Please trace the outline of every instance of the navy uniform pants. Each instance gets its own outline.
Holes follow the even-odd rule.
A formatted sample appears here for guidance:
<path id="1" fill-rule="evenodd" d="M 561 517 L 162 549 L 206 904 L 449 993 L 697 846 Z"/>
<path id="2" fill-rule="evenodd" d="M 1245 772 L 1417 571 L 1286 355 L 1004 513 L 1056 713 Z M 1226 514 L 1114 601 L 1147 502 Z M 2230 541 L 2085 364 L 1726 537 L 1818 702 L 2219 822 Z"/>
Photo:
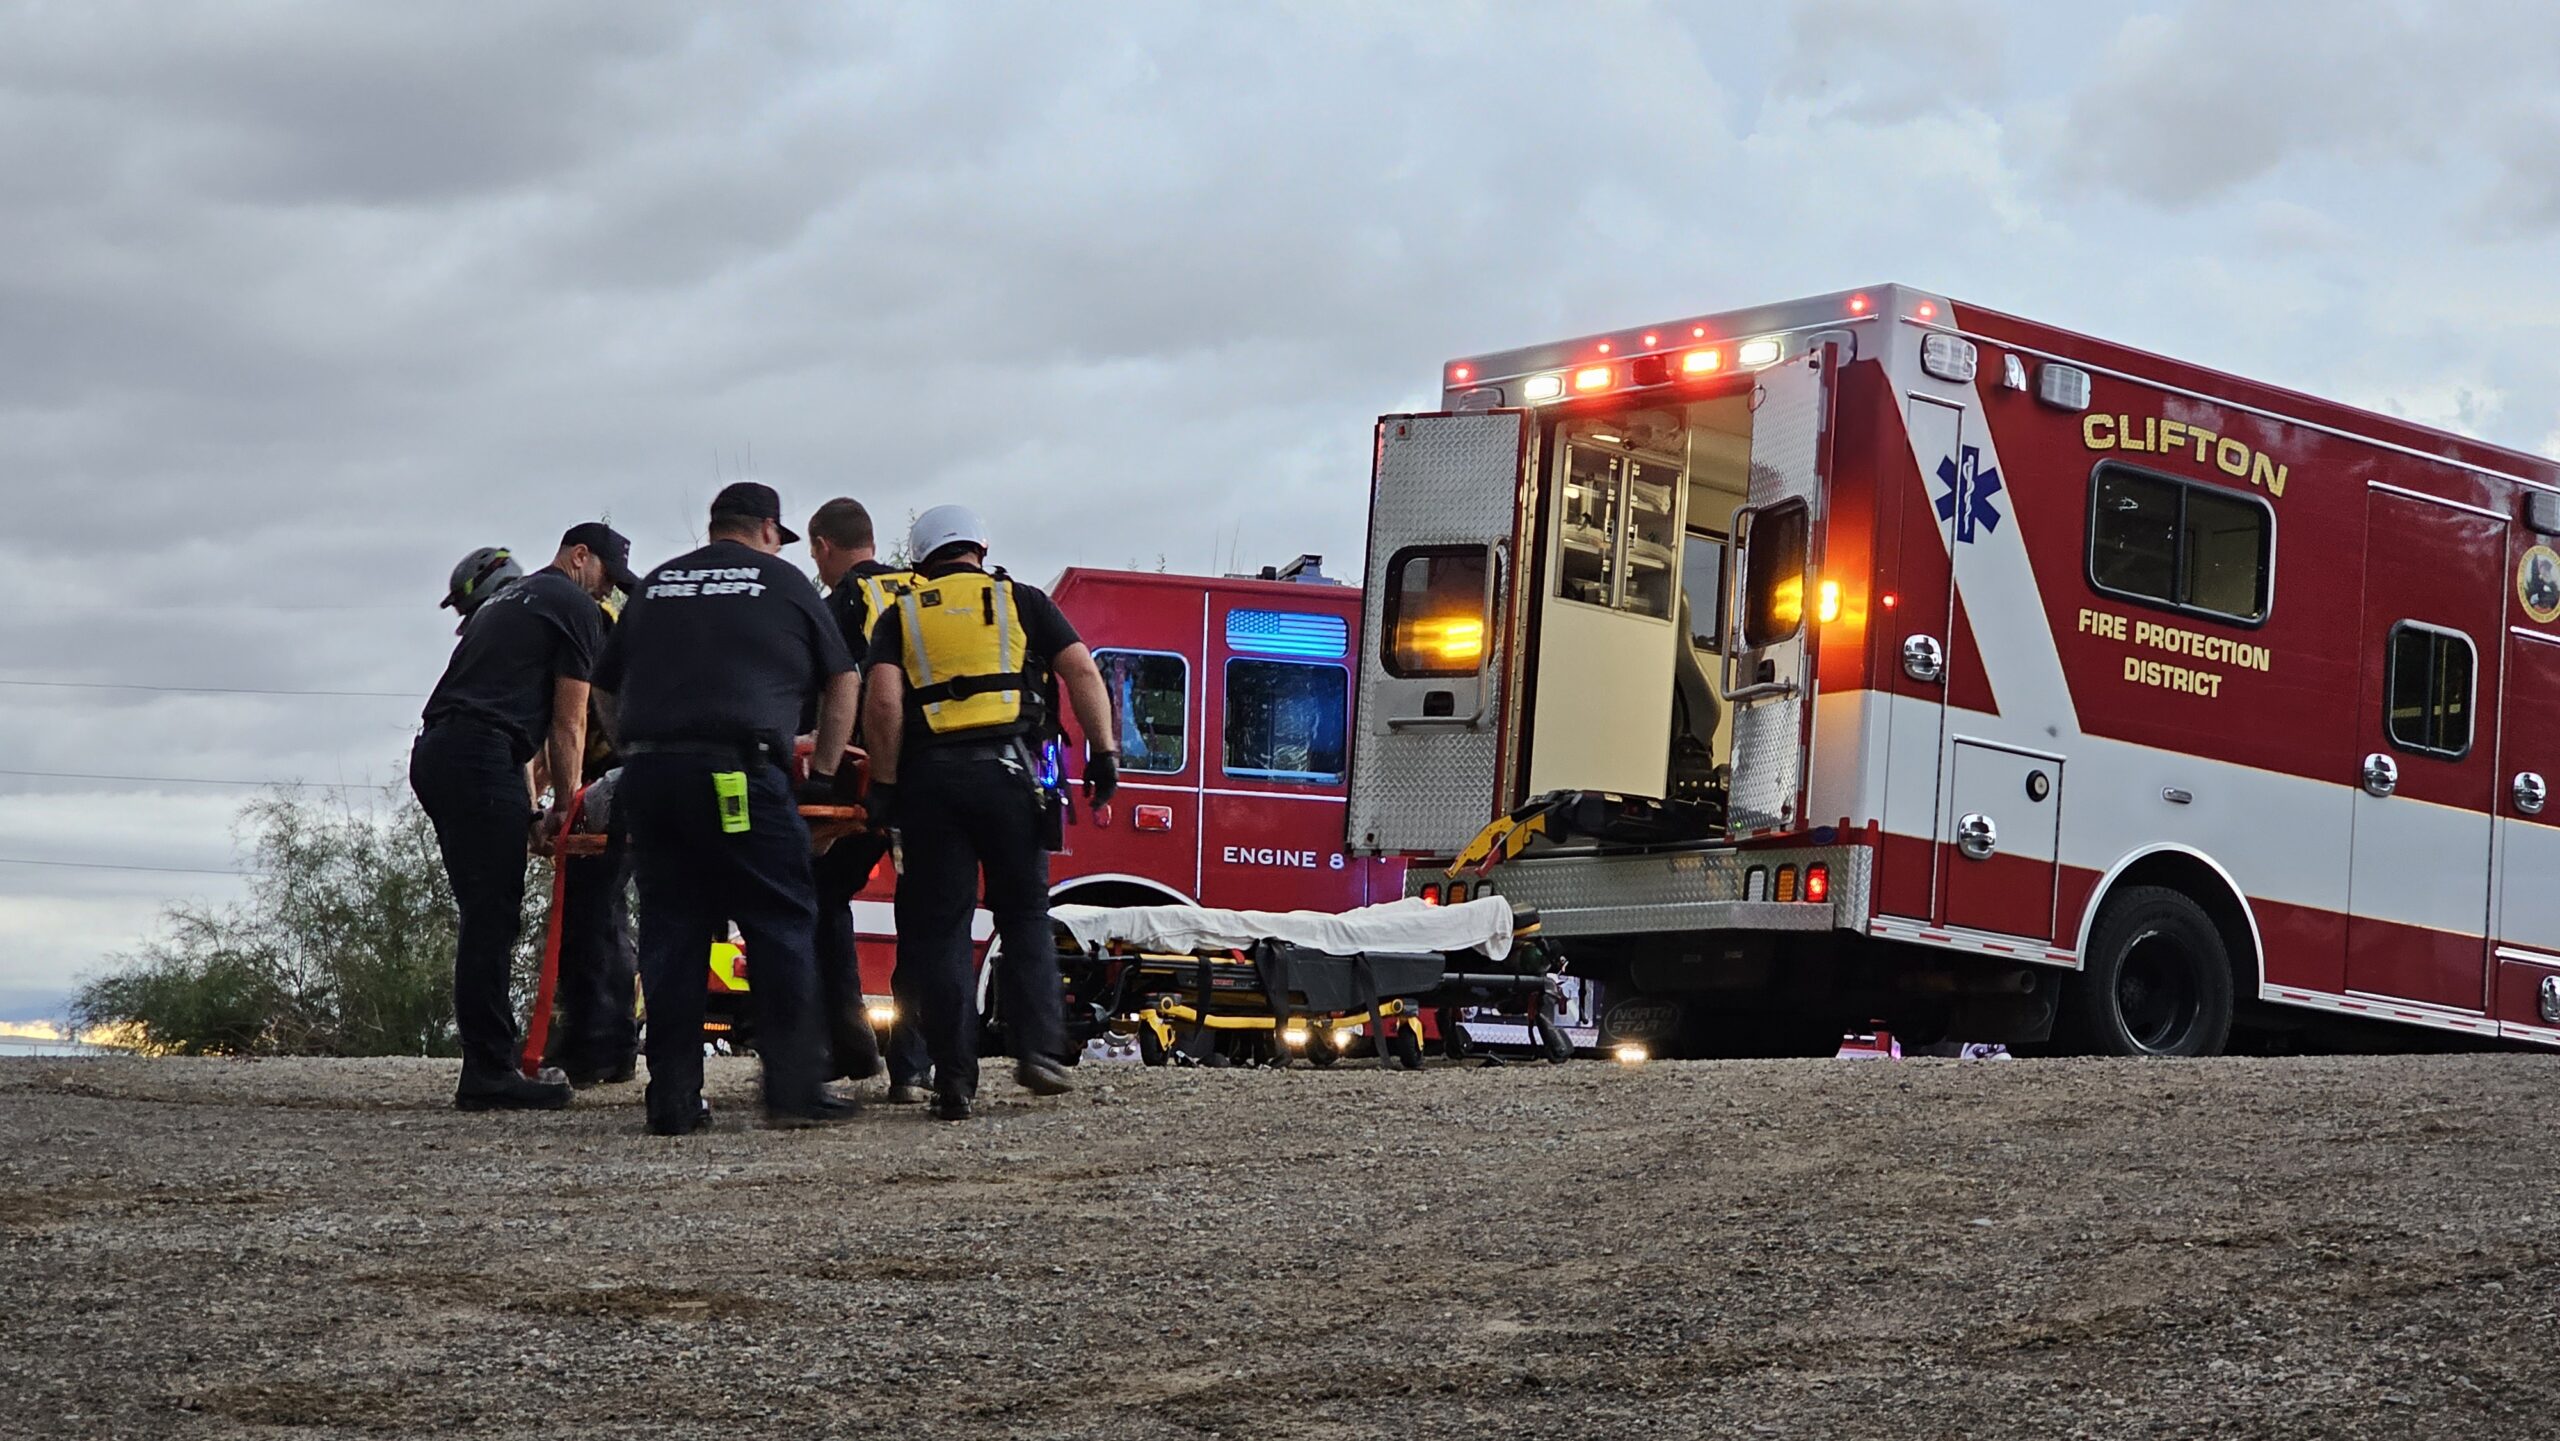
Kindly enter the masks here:
<path id="1" fill-rule="evenodd" d="M 904 865 L 897 887 L 898 975 L 913 997 L 939 1089 L 973 1095 L 977 1084 L 979 1024 L 971 943 L 971 923 L 981 895 L 995 922 L 997 1002 L 1014 1056 L 1057 1055 L 1063 1043 L 1061 984 L 1048 909 L 1048 860 L 1042 804 L 1035 780 L 1020 763 L 971 746 L 946 753 L 919 747 L 902 765 L 897 810 Z"/>
<path id="2" fill-rule="evenodd" d="M 509 990 L 514 954 L 520 934 L 529 853 L 530 805 L 524 771 L 507 736 L 494 728 L 464 718 L 446 718 L 421 733 L 412 749 L 409 783 L 431 821 L 460 916 L 453 976 L 454 1009 L 466 1078 L 504 1076 L 517 1070 L 517 1029 Z"/>
<path id="3" fill-rule="evenodd" d="M 865 832 L 840 839 L 813 863 L 818 899 L 816 954 L 817 977 L 829 1046 L 831 1075 L 863 1080 L 877 1072 L 881 1049 L 867 1014 L 851 905 L 888 849 L 886 837 Z"/>
<path id="4" fill-rule="evenodd" d="M 615 805 L 628 827 L 639 898 L 639 963 L 647 1010 L 648 1111 L 653 1120 L 684 1124 L 694 1115 L 703 1079 L 703 1019 L 710 947 L 732 920 L 742 933 L 755 997 L 765 1108 L 774 1113 L 806 1113 L 822 1100 L 825 1067 L 813 953 L 816 912 L 808 833 L 785 773 L 773 766 L 685 753 L 659 753 L 628 756 Z M 713 774 L 742 768 L 746 773 L 749 830 L 733 834 L 723 831 Z"/>

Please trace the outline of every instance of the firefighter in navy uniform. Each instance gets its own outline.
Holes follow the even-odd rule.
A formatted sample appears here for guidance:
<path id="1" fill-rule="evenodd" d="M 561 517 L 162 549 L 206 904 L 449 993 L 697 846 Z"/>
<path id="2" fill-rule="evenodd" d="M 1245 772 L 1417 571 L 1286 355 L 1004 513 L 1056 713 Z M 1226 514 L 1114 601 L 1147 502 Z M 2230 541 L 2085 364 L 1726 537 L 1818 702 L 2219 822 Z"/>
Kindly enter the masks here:
<path id="1" fill-rule="evenodd" d="M 814 864 L 819 900 L 816 952 L 819 985 L 836 1075 L 863 1080 L 878 1071 L 881 1048 L 869 1020 L 863 992 L 851 902 L 865 887 L 890 846 L 886 829 L 877 828 L 839 840 Z M 871 627 L 920 576 L 876 559 L 876 535 L 869 512 L 857 500 L 839 497 L 818 507 L 807 524 L 810 554 L 821 581 L 828 586 L 827 606 L 858 669 L 865 662 Z M 888 1100 L 905 1105 L 925 1101 L 929 1060 L 914 1021 L 915 1008 L 903 979 L 892 977 L 898 1012 L 885 1036 L 889 1075 Z"/>
<path id="2" fill-rule="evenodd" d="M 427 702 L 410 763 L 410 783 L 434 828 L 459 915 L 454 976 L 455 1016 L 464 1060 L 453 1103 L 462 1110 L 551 1109 L 568 1104 L 569 1086 L 555 1071 L 530 1079 L 520 1074 L 509 984 L 529 853 L 547 849 L 560 812 L 536 813 L 529 762 L 546 747 L 562 799 L 579 783 L 590 672 L 602 642 L 598 598 L 630 580 L 627 540 L 599 522 L 571 527 L 549 567 L 499 587 L 497 577 L 511 562 L 479 556 L 472 578 L 449 588 L 448 602 L 466 613 L 453 657 Z"/>
<path id="3" fill-rule="evenodd" d="M 816 913 L 809 836 L 787 768 L 803 708 L 817 698 L 811 789 L 828 796 L 857 716 L 860 679 L 814 587 L 778 551 L 797 537 L 780 523 L 779 499 L 770 487 L 741 481 L 713 500 L 708 545 L 653 568 L 616 626 L 595 674 L 597 687 L 610 692 L 624 764 L 614 803 L 628 829 L 640 902 L 639 962 L 647 1012 L 647 1125 L 658 1134 L 683 1135 L 707 1126 L 701 1033 L 709 950 L 730 920 L 742 931 L 754 978 L 766 1121 L 779 1126 L 823 1124 L 849 1117 L 855 1107 L 828 1095 L 812 953 Z"/>
<path id="4" fill-rule="evenodd" d="M 971 962 L 971 919 L 981 894 L 994 919 L 997 999 L 1022 1084 L 1036 1094 L 1053 1095 L 1072 1089 L 1060 1061 L 1063 1036 L 1060 981 L 1048 915 L 1048 852 L 1057 845 L 1056 798 L 1041 787 L 1037 752 L 1054 723 L 1045 697 L 1062 682 L 1091 746 L 1084 779 L 1089 803 L 1106 804 L 1118 785 L 1109 700 L 1094 659 L 1048 596 L 984 566 L 988 546 L 985 525 L 967 508 L 942 505 L 917 518 L 909 542 L 922 578 L 877 625 L 871 638 L 864 731 L 873 761 L 875 808 L 898 832 L 903 859 L 896 899 L 899 971 L 914 996 L 934 1068 L 935 1112 L 945 1120 L 967 1120 L 976 1093 L 978 1028 Z"/>
<path id="5" fill-rule="evenodd" d="M 620 763 L 599 701 L 591 696 L 583 771 L 589 782 L 580 828 L 605 834 L 606 848 L 598 854 L 559 858 L 565 874 L 557 982 L 558 1010 L 544 1064 L 561 1070 L 574 1089 L 632 1081 L 638 1045 L 636 953 L 630 931 L 628 901 L 629 869 L 625 830 L 612 811 L 613 772 Z M 608 636 L 618 618 L 619 608 L 610 596 L 599 604 Z"/>

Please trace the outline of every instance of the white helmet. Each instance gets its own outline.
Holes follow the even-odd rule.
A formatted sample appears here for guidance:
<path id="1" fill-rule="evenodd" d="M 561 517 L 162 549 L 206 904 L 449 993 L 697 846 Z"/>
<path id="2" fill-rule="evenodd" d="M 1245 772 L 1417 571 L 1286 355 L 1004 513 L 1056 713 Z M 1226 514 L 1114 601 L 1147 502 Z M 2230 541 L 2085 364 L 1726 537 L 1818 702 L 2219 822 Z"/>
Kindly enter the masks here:
<path id="1" fill-rule="evenodd" d="M 971 544 L 983 551 L 988 548 L 987 529 L 979 516 L 967 506 L 943 505 L 925 510 L 912 524 L 908 549 L 913 562 L 921 564 L 946 546 L 961 543 Z"/>

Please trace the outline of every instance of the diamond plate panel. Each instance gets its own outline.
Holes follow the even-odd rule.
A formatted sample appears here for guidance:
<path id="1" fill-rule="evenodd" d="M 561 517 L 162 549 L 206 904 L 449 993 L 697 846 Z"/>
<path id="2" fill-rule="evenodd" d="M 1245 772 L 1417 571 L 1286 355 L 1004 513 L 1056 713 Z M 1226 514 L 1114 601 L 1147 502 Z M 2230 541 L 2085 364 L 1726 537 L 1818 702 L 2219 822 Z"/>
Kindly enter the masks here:
<path id="1" fill-rule="evenodd" d="M 1643 935 L 1708 930 L 1787 930 L 1864 929 L 1868 919 L 1873 851 L 1861 846 L 1742 851 L 1722 850 L 1616 855 L 1530 855 L 1496 866 L 1484 879 L 1481 890 L 1539 910 L 1542 934 L 1561 937 Z M 1746 874 L 1752 869 L 1815 863 L 1829 866 L 1831 893 L 1826 904 L 1743 900 Z M 1428 876 L 1418 869 L 1409 875 L 1408 892 Z"/>
<path id="2" fill-rule="evenodd" d="M 1794 829 L 1801 819 L 1793 813 L 1803 782 L 1806 643 L 1802 636 L 1753 654 L 1773 661 L 1776 675 L 1798 681 L 1796 692 L 1740 702 L 1732 714 L 1732 778 L 1728 806 L 1729 825 L 1736 834 Z M 1819 453 L 1830 401 L 1827 379 L 1816 356 L 1794 360 L 1764 375 L 1753 415 L 1748 503 L 1759 508 L 1801 499 L 1812 505 L 1817 522 L 1821 514 Z M 1808 574 L 1805 594 L 1811 596 L 1814 577 Z M 1752 657 L 1744 657 L 1747 675 Z"/>
<path id="3" fill-rule="evenodd" d="M 1420 693 L 1449 683 L 1391 677 L 1382 665 L 1388 560 L 1399 550 L 1420 545 L 1469 544 L 1507 547 L 1512 528 L 1524 446 L 1524 417 L 1515 411 L 1479 414 L 1386 417 L 1379 426 L 1364 599 L 1363 637 L 1346 829 L 1353 845 L 1391 850 L 1455 850 L 1491 818 L 1499 763 L 1498 728 L 1502 702 L 1502 627 L 1497 623 L 1477 686 L 1462 688 L 1481 700 L 1481 723 L 1405 729 L 1389 727 L 1390 715 L 1418 713 Z"/>

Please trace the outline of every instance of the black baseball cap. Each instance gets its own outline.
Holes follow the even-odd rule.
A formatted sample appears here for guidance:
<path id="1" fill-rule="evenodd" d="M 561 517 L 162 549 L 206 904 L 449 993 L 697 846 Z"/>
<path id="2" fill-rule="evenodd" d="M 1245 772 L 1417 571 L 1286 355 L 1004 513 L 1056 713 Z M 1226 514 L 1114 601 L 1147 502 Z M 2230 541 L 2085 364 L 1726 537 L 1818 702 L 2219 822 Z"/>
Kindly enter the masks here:
<path id="1" fill-rule="evenodd" d="M 732 515 L 773 521 L 777 525 L 780 539 L 785 544 L 798 542 L 802 537 L 783 522 L 781 506 L 777 492 L 771 487 L 760 483 L 743 481 L 730 484 L 721 490 L 711 503 L 710 512 L 713 516 Z"/>
<path id="2" fill-rule="evenodd" d="M 602 560 L 613 583 L 627 594 L 637 595 L 641 583 L 629 566 L 630 541 L 604 522 L 585 522 L 571 527 L 562 537 L 560 544 L 563 549 L 573 545 L 584 545 Z"/>

